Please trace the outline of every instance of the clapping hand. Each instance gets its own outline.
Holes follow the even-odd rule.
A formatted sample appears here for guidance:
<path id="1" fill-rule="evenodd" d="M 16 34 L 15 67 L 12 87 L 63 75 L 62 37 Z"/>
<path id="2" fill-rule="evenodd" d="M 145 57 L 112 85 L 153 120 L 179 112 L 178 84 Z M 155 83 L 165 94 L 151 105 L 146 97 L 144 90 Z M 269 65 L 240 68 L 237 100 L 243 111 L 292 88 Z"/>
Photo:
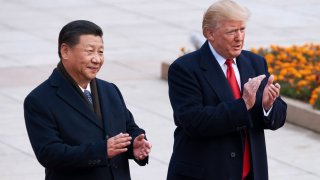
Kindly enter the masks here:
<path id="1" fill-rule="evenodd" d="M 266 76 L 265 75 L 261 75 L 253 78 L 249 78 L 248 82 L 244 84 L 244 88 L 242 97 L 245 102 L 248 111 L 250 109 L 254 106 L 256 99 L 256 94 L 262 81 Z"/>
<path id="2" fill-rule="evenodd" d="M 115 136 L 108 139 L 107 142 L 107 150 L 108 158 L 111 158 L 119 154 L 126 152 L 128 150 L 127 145 L 128 147 L 131 143 L 131 141 L 132 137 L 128 135 L 130 134 L 124 133 L 119 133 L 119 134 Z"/>
<path id="3" fill-rule="evenodd" d="M 148 142 L 144 137 L 146 136 L 143 134 L 141 134 L 134 139 L 133 150 L 134 156 L 136 160 L 142 160 L 146 158 L 149 154 L 151 151 L 152 146 L 150 142 Z"/>
<path id="4" fill-rule="evenodd" d="M 280 93 L 280 88 L 281 88 L 280 84 L 276 83 L 277 84 L 273 84 L 274 78 L 274 77 L 272 74 L 269 78 L 267 83 L 264 89 L 263 94 L 262 103 L 265 110 L 268 111 L 273 105 L 273 104 L 277 97 L 279 97 Z"/>

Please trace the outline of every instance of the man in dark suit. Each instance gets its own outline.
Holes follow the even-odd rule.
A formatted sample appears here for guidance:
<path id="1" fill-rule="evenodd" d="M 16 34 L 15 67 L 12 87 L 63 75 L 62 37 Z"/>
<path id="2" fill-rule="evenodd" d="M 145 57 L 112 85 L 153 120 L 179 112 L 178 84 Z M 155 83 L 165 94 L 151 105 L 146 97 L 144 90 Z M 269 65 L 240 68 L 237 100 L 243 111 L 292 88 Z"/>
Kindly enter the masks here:
<path id="1" fill-rule="evenodd" d="M 26 126 L 31 144 L 38 160 L 45 168 L 45 179 L 50 180 L 130 180 L 128 159 L 133 159 L 140 165 L 146 165 L 152 145 L 145 139 L 145 131 L 136 125 L 132 115 L 128 109 L 118 88 L 114 84 L 95 78 L 104 61 L 103 33 L 100 27 L 90 21 L 78 20 L 69 23 L 62 28 L 59 35 L 59 50 L 60 62 L 49 78 L 31 92 L 26 98 L 24 104 L 24 111 Z"/>
<path id="2" fill-rule="evenodd" d="M 174 112 L 174 119 L 177 127 L 174 133 L 174 145 L 167 176 L 167 180 L 238 180 L 245 179 L 268 180 L 268 173 L 264 129 L 276 130 L 284 125 L 286 117 L 286 103 L 279 98 L 280 87 L 279 83 L 273 84 L 274 77 L 268 73 L 268 69 L 265 59 L 248 51 L 242 50 L 244 41 L 246 22 L 250 14 L 247 9 L 229 0 L 223 0 L 215 3 L 207 9 L 203 19 L 203 33 L 207 40 L 200 49 L 179 58 L 170 66 L 168 77 L 170 101 Z"/>

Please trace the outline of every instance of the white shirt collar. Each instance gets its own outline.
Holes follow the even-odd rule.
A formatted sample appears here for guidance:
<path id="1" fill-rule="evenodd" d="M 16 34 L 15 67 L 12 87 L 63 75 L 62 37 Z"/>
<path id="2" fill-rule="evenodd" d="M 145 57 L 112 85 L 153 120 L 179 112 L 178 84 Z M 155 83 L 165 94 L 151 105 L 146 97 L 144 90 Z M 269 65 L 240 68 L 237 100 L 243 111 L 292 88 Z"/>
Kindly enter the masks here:
<path id="1" fill-rule="evenodd" d="M 216 52 L 214 48 L 212 46 L 210 42 L 208 42 L 209 46 L 210 49 L 212 53 L 221 67 L 223 67 L 225 65 L 226 59 Z M 233 62 L 236 66 L 236 58 L 233 58 Z"/>
<path id="2" fill-rule="evenodd" d="M 211 45 L 212 44 L 208 43 L 211 51 L 214 56 L 215 57 L 223 72 L 226 77 L 227 75 L 226 76 L 227 72 L 227 65 L 225 64 L 226 60 L 226 59 L 221 56 L 221 55 L 217 53 Z M 237 81 L 238 85 L 240 88 L 241 91 L 241 82 L 240 75 L 236 62 L 236 57 L 235 59 L 234 57 L 232 66 L 234 70 L 234 71 Z"/>
<path id="3" fill-rule="evenodd" d="M 79 85 L 78 85 L 82 91 L 83 92 L 85 91 L 83 90 L 88 90 L 91 94 L 91 89 L 90 84 L 88 84 L 86 89 L 83 88 Z"/>

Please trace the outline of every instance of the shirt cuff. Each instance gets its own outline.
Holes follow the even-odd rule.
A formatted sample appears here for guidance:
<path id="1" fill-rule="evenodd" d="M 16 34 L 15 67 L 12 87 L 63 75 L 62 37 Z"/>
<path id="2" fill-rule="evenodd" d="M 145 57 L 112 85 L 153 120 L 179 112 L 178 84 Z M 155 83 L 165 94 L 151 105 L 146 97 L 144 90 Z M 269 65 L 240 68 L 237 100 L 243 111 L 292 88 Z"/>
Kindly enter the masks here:
<path id="1" fill-rule="evenodd" d="M 265 117 L 267 117 L 270 113 L 273 107 L 273 105 L 267 112 L 264 108 L 263 106 L 263 112 Z"/>

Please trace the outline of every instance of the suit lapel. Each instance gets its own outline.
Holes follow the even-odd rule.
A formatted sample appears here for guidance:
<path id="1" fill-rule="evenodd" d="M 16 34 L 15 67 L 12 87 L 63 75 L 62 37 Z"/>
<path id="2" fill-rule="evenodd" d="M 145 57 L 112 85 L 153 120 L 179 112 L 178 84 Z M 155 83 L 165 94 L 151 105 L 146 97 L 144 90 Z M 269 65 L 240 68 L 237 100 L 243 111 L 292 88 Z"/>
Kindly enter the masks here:
<path id="1" fill-rule="evenodd" d="M 248 82 L 248 79 L 254 77 L 255 77 L 254 69 L 253 68 L 248 59 L 247 60 L 243 54 L 241 54 L 236 58 L 237 60 L 237 66 L 240 74 L 241 84 L 241 90 L 243 90 L 244 86 L 245 83 Z"/>
<path id="2" fill-rule="evenodd" d="M 55 70 L 50 78 L 53 86 L 58 86 L 57 95 L 59 97 L 69 105 L 84 116 L 91 122 L 93 123 L 100 128 L 102 128 L 102 124 L 101 122 L 93 111 L 89 108 L 87 104 L 78 93 L 72 86 L 69 82 L 68 82 L 61 76 L 57 70 Z"/>
<path id="3" fill-rule="evenodd" d="M 201 58 L 200 63 L 200 67 L 202 70 L 206 79 L 210 85 L 212 89 L 216 92 L 221 101 L 229 101 L 234 100 L 232 92 L 227 80 L 219 64 L 213 55 L 209 47 L 208 42 L 207 40 L 202 47 L 200 49 Z"/>
<path id="4" fill-rule="evenodd" d="M 112 98 L 108 96 L 112 96 L 113 95 L 109 88 L 105 88 L 108 87 L 103 85 L 102 86 L 101 81 L 97 80 L 97 86 L 98 92 L 100 99 L 100 104 L 102 116 L 102 120 L 104 121 L 104 128 L 106 132 L 109 136 L 112 136 L 116 134 L 116 132 L 113 132 L 115 128 L 113 123 L 117 121 L 114 120 L 114 111 L 111 110 L 112 108 L 111 100 Z"/>

